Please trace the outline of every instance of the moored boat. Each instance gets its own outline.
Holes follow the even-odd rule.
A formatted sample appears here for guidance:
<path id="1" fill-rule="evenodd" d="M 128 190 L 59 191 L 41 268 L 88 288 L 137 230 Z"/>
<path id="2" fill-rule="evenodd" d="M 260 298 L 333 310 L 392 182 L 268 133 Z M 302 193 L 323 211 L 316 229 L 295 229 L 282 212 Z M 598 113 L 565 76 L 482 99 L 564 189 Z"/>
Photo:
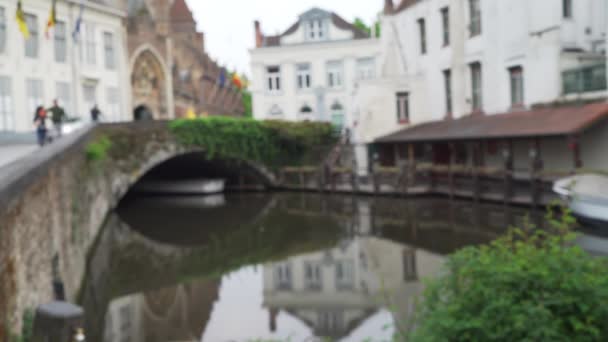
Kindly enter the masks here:
<path id="1" fill-rule="evenodd" d="M 608 227 L 608 176 L 593 174 L 583 174 L 561 179 L 554 183 L 553 190 L 565 200 L 575 216 L 582 222 L 596 226 Z"/>
<path id="2" fill-rule="evenodd" d="M 167 194 L 199 195 L 204 194 L 215 194 L 223 192 L 225 188 L 225 179 L 188 179 L 186 180 L 148 180 L 142 181 L 134 187 L 134 191 L 142 193 Z"/>

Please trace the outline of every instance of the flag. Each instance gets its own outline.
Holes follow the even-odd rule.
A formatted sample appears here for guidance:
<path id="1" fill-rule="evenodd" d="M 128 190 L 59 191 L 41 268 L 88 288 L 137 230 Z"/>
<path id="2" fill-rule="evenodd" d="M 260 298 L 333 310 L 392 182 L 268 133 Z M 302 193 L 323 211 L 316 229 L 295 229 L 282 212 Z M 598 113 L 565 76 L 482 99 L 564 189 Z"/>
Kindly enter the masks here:
<path id="1" fill-rule="evenodd" d="M 220 88 L 224 88 L 226 81 L 226 72 L 224 68 L 222 68 L 221 70 L 220 68 L 220 73 L 218 79 L 218 83 L 220 87 Z"/>
<path id="2" fill-rule="evenodd" d="M 83 21 L 84 7 L 84 0 L 81 1 L 79 15 L 76 21 L 75 27 L 73 33 L 72 32 L 73 40 L 78 43 L 78 38 L 80 33 L 81 27 Z"/>
<path id="3" fill-rule="evenodd" d="M 236 73 L 234 73 L 232 77 L 232 81 L 233 83 L 239 90 L 243 88 L 243 84 L 238 74 Z"/>
<path id="4" fill-rule="evenodd" d="M 56 0 L 52 0 L 51 8 L 48 21 L 47 20 L 47 25 L 45 31 L 45 35 L 47 39 L 49 39 L 51 27 L 52 28 L 55 26 L 56 22 Z"/>
<path id="5" fill-rule="evenodd" d="M 17 5 L 16 16 L 16 20 L 18 24 L 19 28 L 19 29 L 22 33 L 25 39 L 29 39 L 30 35 L 28 26 L 26 20 L 25 15 L 22 8 L 22 4 L 21 0 L 18 0 Z"/>
<path id="6" fill-rule="evenodd" d="M 195 119 L 196 117 L 196 115 L 193 108 L 191 107 L 187 110 L 186 117 L 188 119 Z"/>

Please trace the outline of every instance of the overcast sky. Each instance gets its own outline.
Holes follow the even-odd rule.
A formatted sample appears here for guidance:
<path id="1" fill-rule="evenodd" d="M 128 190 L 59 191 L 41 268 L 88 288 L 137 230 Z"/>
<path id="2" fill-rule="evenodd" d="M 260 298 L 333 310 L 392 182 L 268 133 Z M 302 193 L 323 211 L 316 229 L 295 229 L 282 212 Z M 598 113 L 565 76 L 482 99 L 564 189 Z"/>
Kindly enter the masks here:
<path id="1" fill-rule="evenodd" d="M 260 20 L 264 32 L 269 36 L 284 31 L 297 20 L 298 15 L 313 7 L 318 7 L 335 12 L 348 21 L 352 21 L 356 17 L 361 17 L 366 23 L 370 24 L 384 5 L 382 0 L 254 0 L 186 0 L 192 10 L 197 21 L 199 31 L 205 32 L 206 46 L 207 52 L 215 59 L 229 68 L 249 74 L 249 51 L 254 45 L 254 32 L 253 23 L 255 19 Z"/>

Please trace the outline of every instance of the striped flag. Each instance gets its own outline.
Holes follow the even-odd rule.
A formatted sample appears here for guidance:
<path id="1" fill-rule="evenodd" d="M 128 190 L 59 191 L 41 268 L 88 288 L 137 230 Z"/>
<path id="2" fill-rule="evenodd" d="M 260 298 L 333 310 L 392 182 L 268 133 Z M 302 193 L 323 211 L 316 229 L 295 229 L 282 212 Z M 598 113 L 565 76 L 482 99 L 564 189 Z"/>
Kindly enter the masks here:
<path id="1" fill-rule="evenodd" d="M 48 40 L 50 36 L 50 30 L 55 26 L 56 22 L 56 0 L 52 0 L 51 8 L 48 21 L 47 20 L 47 25 L 45 31 L 45 35 Z"/>
<path id="2" fill-rule="evenodd" d="M 78 18 L 77 18 L 74 30 L 72 34 L 73 40 L 78 43 L 79 34 L 80 36 L 81 26 L 83 21 L 84 7 L 84 0 L 82 0 L 80 5 L 80 9 Z"/>
<path id="3" fill-rule="evenodd" d="M 30 35 L 29 29 L 26 20 L 25 15 L 22 8 L 22 4 L 21 0 L 18 0 L 17 5 L 16 16 L 16 20 L 18 24 L 19 28 L 19 29 L 22 33 L 25 39 L 29 39 Z"/>

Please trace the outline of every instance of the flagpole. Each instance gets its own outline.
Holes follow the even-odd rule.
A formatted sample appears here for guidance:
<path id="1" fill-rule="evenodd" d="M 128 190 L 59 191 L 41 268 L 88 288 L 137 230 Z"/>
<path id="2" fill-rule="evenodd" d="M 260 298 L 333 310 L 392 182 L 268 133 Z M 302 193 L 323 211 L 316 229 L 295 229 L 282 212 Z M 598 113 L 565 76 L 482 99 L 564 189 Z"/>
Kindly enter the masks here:
<path id="1" fill-rule="evenodd" d="M 78 79 L 78 75 L 80 74 L 80 61 L 77 60 L 77 48 L 75 40 L 71 39 L 72 50 L 71 48 L 72 56 L 72 92 L 74 100 L 73 116 L 81 117 L 80 112 L 80 99 L 78 93 L 80 86 Z M 74 3 L 70 3 L 69 8 L 70 24 L 74 24 Z M 70 40 L 66 38 L 68 45 Z"/>

